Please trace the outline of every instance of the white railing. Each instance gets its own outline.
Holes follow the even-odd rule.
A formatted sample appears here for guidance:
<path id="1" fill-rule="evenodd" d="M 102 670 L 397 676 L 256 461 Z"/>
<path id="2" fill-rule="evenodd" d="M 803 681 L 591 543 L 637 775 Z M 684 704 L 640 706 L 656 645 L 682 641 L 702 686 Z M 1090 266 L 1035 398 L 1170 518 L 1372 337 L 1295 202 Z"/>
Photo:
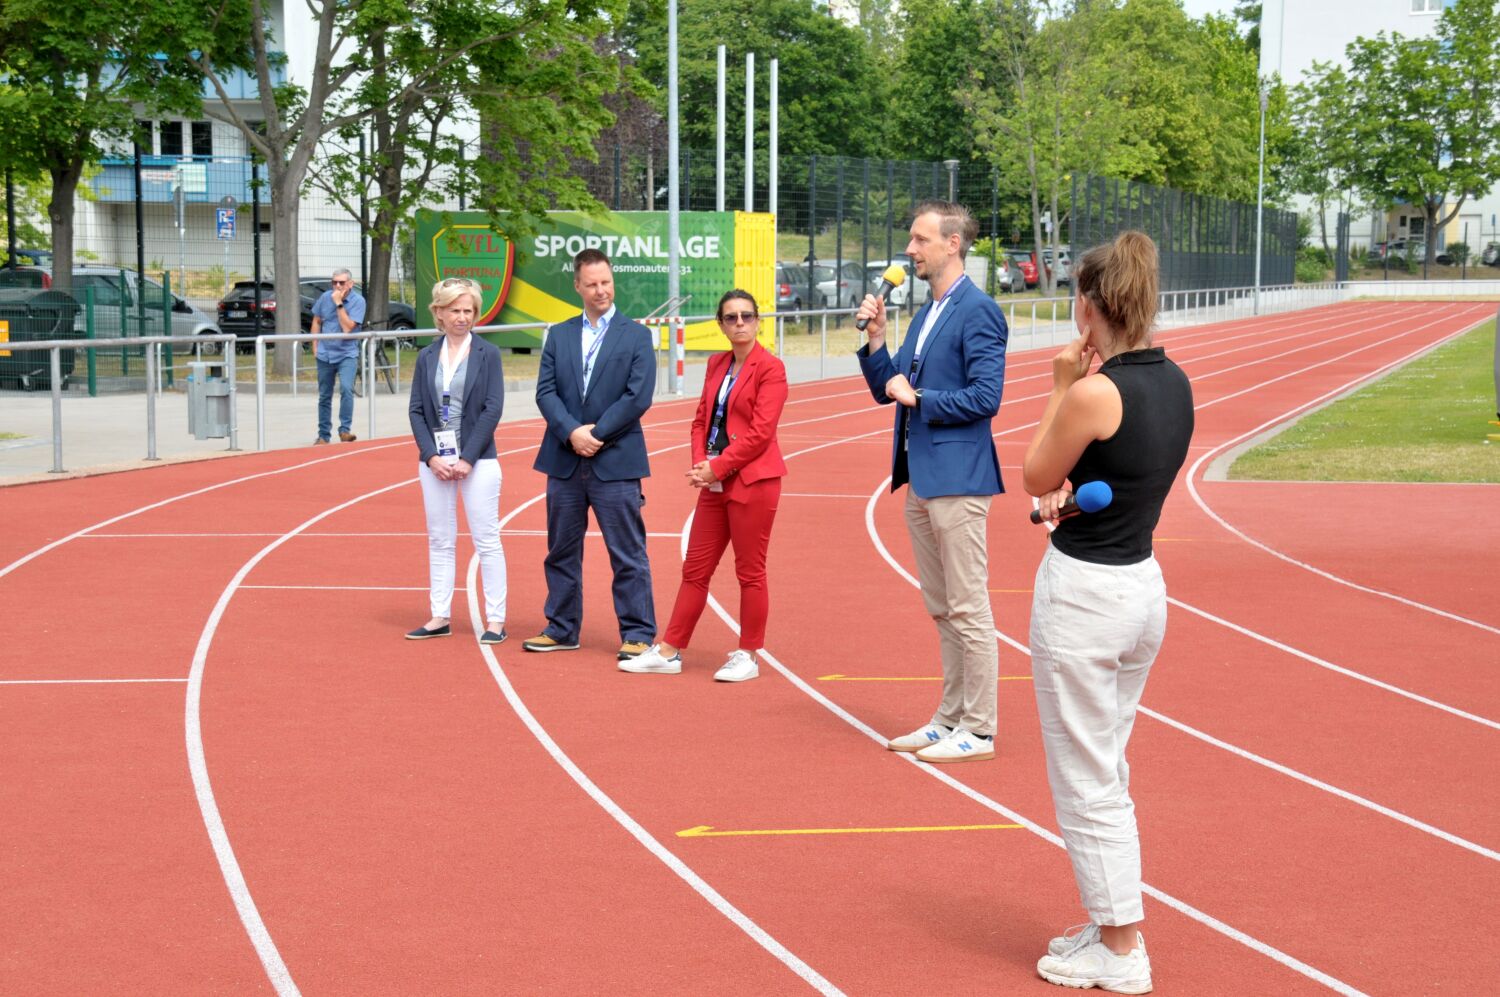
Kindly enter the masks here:
<path id="1" fill-rule="evenodd" d="M 1500 280 L 1461 281 L 1375 281 L 1267 286 L 1227 288 L 1161 292 L 1159 324 L 1168 328 L 1230 321 L 1247 317 L 1317 307 L 1359 297 L 1500 297 Z M 201 359 L 205 347 L 224 349 L 229 398 L 228 450 L 238 450 L 237 379 L 233 334 L 205 334 L 191 338 L 166 336 L 9 342 L 10 351 L 48 351 L 51 375 L 53 472 L 62 473 L 61 352 L 145 346 L 147 460 L 157 460 L 156 399 L 163 391 L 163 350 L 169 346 Z M 254 349 L 257 449 L 267 450 L 266 417 L 268 378 L 266 359 L 268 344 L 347 339 L 360 342 L 360 368 L 365 389 L 374 395 L 378 377 L 387 375 L 391 393 L 400 392 L 403 341 L 440 335 L 435 328 L 315 336 L 308 333 L 257 336 Z M 1071 296 L 1001 301 L 1010 330 L 1009 350 L 1016 351 L 1057 346 L 1075 336 Z M 854 309 L 820 309 L 762 314 L 774 322 L 776 353 L 786 356 L 787 325 L 817 325 L 819 337 L 818 378 L 827 377 L 829 321 L 853 320 Z M 665 322 L 666 344 L 657 338 L 658 392 L 683 394 L 682 377 L 660 377 L 664 365 L 675 364 L 667 373 L 680 374 L 684 357 L 683 326 L 714 320 L 714 315 L 676 316 Z M 479 327 L 477 333 L 538 332 L 544 344 L 547 327 L 543 322 Z M 887 306 L 893 314 L 887 340 L 893 350 L 901 345 L 901 308 Z M 373 396 L 367 408 L 369 438 L 377 436 L 376 408 Z M 376 344 L 388 340 L 394 342 L 394 356 L 380 363 Z M 292 355 L 291 394 L 297 393 L 298 349 Z"/>

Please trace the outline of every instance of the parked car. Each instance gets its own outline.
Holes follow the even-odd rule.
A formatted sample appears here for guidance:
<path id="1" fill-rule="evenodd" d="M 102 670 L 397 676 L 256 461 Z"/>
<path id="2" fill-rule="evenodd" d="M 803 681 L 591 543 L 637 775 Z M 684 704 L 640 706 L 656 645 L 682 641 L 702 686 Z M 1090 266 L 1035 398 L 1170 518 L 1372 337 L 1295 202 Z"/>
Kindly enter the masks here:
<path id="1" fill-rule="evenodd" d="M 826 263 L 816 263 L 812 265 L 814 283 L 822 299 L 822 303 L 814 306 L 818 308 L 828 308 L 843 309 L 856 307 L 866 293 L 867 281 L 865 268 L 857 261 L 844 261 L 836 276 L 834 266 Z"/>
<path id="2" fill-rule="evenodd" d="M 995 259 L 996 275 L 996 285 L 1000 291 L 1007 293 L 1019 293 L 1025 289 L 1025 277 L 1019 265 L 1007 255 L 1000 255 Z"/>
<path id="3" fill-rule="evenodd" d="M 1025 249 L 1007 250 L 1007 256 L 1015 262 L 1022 271 L 1024 281 L 1026 288 L 1035 287 L 1039 282 L 1039 272 L 1036 254 L 1033 250 Z"/>
<path id="4" fill-rule="evenodd" d="M 1398 260 L 1405 264 L 1409 258 L 1413 261 L 1419 263 L 1425 260 L 1426 245 L 1424 240 L 1403 238 L 1384 243 L 1376 243 L 1372 249 L 1371 258 L 1377 262 L 1382 261 L 1388 256 L 1392 260 Z M 1435 255 L 1434 262 L 1439 265 L 1452 265 L 1452 257 L 1440 249 Z"/>
<path id="5" fill-rule="evenodd" d="M 1491 242 L 1482 251 L 1480 260 L 1484 265 L 1495 266 L 1500 266 L 1500 243 Z"/>
<path id="6" fill-rule="evenodd" d="M 806 269 L 800 263 L 776 263 L 775 277 L 776 285 L 776 310 L 780 312 L 801 310 L 803 306 L 803 296 L 808 286 L 808 275 Z"/>
<path id="7" fill-rule="evenodd" d="M 925 303 L 931 295 L 927 281 L 916 277 L 910 258 L 904 254 L 899 254 L 891 260 L 870 261 L 867 271 L 870 277 L 870 293 L 878 291 L 880 281 L 884 272 L 893 262 L 902 265 L 906 272 L 906 281 L 892 290 L 889 300 L 891 304 L 904 308 L 909 303 L 915 307 Z"/>
<path id="8" fill-rule="evenodd" d="M 171 297 L 171 329 L 164 332 L 163 313 L 165 286 L 149 278 L 141 278 L 135 271 L 99 265 L 74 266 L 71 296 L 81 305 L 76 321 L 80 330 L 87 319 L 82 309 L 90 290 L 94 296 L 94 335 L 99 338 L 146 335 L 192 336 L 218 333 L 222 330 L 212 317 L 174 293 Z M 51 288 L 53 283 L 52 267 L 38 265 L 0 268 L 0 286 Z"/>
<path id="9" fill-rule="evenodd" d="M 1053 259 L 1053 251 L 1049 248 L 1043 249 L 1043 259 L 1047 267 L 1055 276 L 1055 285 L 1060 286 L 1071 286 L 1071 259 L 1068 247 L 1059 247 L 1057 259 L 1055 265 Z"/>

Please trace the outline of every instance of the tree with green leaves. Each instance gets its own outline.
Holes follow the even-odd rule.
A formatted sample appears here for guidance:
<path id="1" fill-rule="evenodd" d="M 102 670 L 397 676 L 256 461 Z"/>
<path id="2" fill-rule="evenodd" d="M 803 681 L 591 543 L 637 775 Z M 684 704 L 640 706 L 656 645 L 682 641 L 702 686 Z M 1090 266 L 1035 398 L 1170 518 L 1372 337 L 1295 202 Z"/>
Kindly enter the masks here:
<path id="1" fill-rule="evenodd" d="M 1355 139 L 1359 153 L 1352 164 L 1352 178 L 1373 200 L 1387 207 L 1405 203 L 1423 208 L 1427 264 L 1435 262 L 1438 231 L 1456 216 L 1468 198 L 1486 194 L 1500 177 L 1500 14 L 1492 0 L 1460 0 L 1440 18 L 1436 37 L 1410 38 L 1382 33 L 1371 39 L 1361 38 L 1347 48 Z"/>
<path id="2" fill-rule="evenodd" d="M 974 41 L 983 35 L 982 12 L 986 9 L 981 0 L 935 0 L 928 4 L 903 8 L 901 15 L 904 32 L 895 58 L 890 92 L 883 117 L 887 153 L 897 157 L 922 160 L 969 159 L 975 154 L 974 126 L 961 95 L 963 87 L 980 67 L 981 51 Z"/>
<path id="3" fill-rule="evenodd" d="M 769 59 L 779 59 L 779 146 L 782 154 L 864 156 L 879 154 L 884 148 L 881 122 L 885 107 L 883 78 L 864 33 L 814 9 L 806 0 L 680 0 L 678 17 L 681 142 L 685 148 L 715 148 L 717 45 L 728 46 L 727 106 L 744 108 L 744 54 L 757 52 L 756 107 L 757 134 L 765 135 L 768 124 L 767 87 Z M 665 116 L 667 41 L 664 7 L 641 5 L 636 12 L 648 18 L 633 28 L 639 70 L 657 91 L 660 111 Z M 742 134 L 744 115 L 729 111 L 731 134 Z"/>
<path id="4" fill-rule="evenodd" d="M 208 5 L 188 1 L 170 5 L 132 0 L 91 0 L 87 3 L 60 5 L 49 0 L 7 0 L 0 8 L 0 163 L 20 176 L 46 174 L 52 182 L 47 212 L 52 227 L 53 285 L 64 290 L 72 287 L 75 200 L 86 170 L 135 137 L 137 104 L 150 114 L 167 113 L 194 117 L 201 106 L 201 81 L 183 65 L 158 55 L 181 46 L 228 44 L 238 30 L 232 18 L 214 16 Z M 239 65 L 244 50 L 237 50 L 230 60 Z"/>
<path id="5" fill-rule="evenodd" d="M 395 230 L 417 204 L 443 192 L 427 186 L 437 175 L 450 185 L 462 177 L 499 234 L 516 240 L 534 231 L 537 220 L 549 207 L 596 205 L 567 166 L 570 155 L 590 154 L 592 138 L 609 119 L 599 97 L 619 86 L 617 64 L 595 52 L 591 41 L 625 6 L 616 0 L 529 0 L 503 5 L 477 0 L 313 0 L 307 5 L 317 18 L 312 73 L 306 84 L 271 85 L 271 68 L 277 56 L 262 0 L 249 0 L 261 115 L 257 120 L 242 115 L 228 95 L 214 50 L 199 50 L 188 57 L 221 99 L 210 115 L 234 124 L 267 165 L 274 234 L 273 258 L 279 297 L 295 301 L 299 270 L 298 231 L 299 196 L 326 138 L 374 126 L 373 173 L 369 178 L 333 157 L 328 180 L 350 200 L 369 182 L 375 187 L 375 314 L 388 293 L 388 263 Z M 477 123 L 486 139 L 483 156 L 460 162 L 448 130 L 456 123 Z M 277 311 L 277 333 L 301 331 L 296 309 Z M 292 351 L 277 350 L 276 369 L 290 371 Z"/>
<path id="6" fill-rule="evenodd" d="M 1331 259 L 1333 251 L 1329 239 L 1327 216 L 1330 211 L 1348 213 L 1351 218 L 1359 214 L 1359 195 L 1355 185 L 1355 174 L 1365 153 L 1356 133 L 1351 80 L 1343 68 L 1327 63 L 1315 62 L 1303 80 L 1291 92 L 1291 125 L 1297 140 L 1286 144 L 1286 159 L 1281 164 L 1282 181 L 1293 192 L 1311 196 L 1316 210 L 1323 252 Z"/>
<path id="7" fill-rule="evenodd" d="M 337 120 L 345 122 L 311 170 L 313 180 L 357 217 L 361 194 L 372 194 L 370 281 L 366 290 L 371 316 L 387 315 L 393 240 L 418 207 L 433 205 L 462 191 L 489 214 L 496 230 L 514 242 L 535 231 L 536 221 L 550 209 L 597 210 L 600 206 L 568 164 L 571 158 L 592 156 L 594 136 L 613 119 L 604 101 L 629 75 L 612 55 L 594 44 L 624 5 L 571 6 L 571 18 L 555 4 L 533 4 L 513 9 L 444 0 L 414 8 L 409 4 L 384 8 L 382 16 L 362 18 L 351 27 L 360 34 L 351 60 L 362 67 L 346 94 L 337 95 Z M 482 146 L 457 141 L 451 132 L 458 125 L 483 133 Z M 371 137 L 367 162 L 357 149 L 358 134 L 367 128 Z M 471 47 L 467 33 L 491 39 L 490 44 Z"/>

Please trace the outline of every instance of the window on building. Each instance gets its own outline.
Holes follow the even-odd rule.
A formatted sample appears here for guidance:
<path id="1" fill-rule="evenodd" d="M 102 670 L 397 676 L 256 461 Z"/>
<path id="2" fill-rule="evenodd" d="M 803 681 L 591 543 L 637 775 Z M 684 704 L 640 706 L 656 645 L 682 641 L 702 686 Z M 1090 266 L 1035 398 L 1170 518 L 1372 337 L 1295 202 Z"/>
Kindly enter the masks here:
<path id="1" fill-rule="evenodd" d="M 184 154 L 183 130 L 181 121 L 162 121 L 160 125 L 160 147 L 159 154 L 163 156 L 180 156 Z"/>
<path id="2" fill-rule="evenodd" d="M 136 139 L 143 155 L 153 155 L 154 130 L 152 121 L 137 121 L 137 134 Z"/>
<path id="3" fill-rule="evenodd" d="M 1417 13 L 1440 12 L 1444 5 L 1443 0 L 1411 0 L 1411 13 Z"/>
<path id="4" fill-rule="evenodd" d="M 194 121 L 191 125 L 192 154 L 196 157 L 213 157 L 212 123 L 207 121 Z"/>

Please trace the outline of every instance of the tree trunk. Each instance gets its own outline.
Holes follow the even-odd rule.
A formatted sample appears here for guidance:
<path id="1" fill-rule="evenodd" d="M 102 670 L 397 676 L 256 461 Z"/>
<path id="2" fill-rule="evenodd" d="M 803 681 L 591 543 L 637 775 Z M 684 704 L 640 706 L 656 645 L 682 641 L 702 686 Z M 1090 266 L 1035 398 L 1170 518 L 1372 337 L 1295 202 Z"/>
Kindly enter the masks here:
<path id="1" fill-rule="evenodd" d="M 282 163 L 274 161 L 269 165 L 271 176 L 273 250 L 272 255 L 277 309 L 274 329 L 278 335 L 302 333 L 300 312 L 298 224 L 300 207 L 299 198 L 302 174 L 291 170 Z M 286 342 L 276 344 L 273 353 L 272 370 L 279 375 L 290 376 L 293 370 L 293 353 L 301 344 Z"/>
<path id="2" fill-rule="evenodd" d="M 75 200 L 77 188 L 82 176 L 82 164 L 78 160 L 50 170 L 52 181 L 52 194 L 48 209 L 52 232 L 53 267 L 52 286 L 59 291 L 71 291 L 73 277 Z"/>

